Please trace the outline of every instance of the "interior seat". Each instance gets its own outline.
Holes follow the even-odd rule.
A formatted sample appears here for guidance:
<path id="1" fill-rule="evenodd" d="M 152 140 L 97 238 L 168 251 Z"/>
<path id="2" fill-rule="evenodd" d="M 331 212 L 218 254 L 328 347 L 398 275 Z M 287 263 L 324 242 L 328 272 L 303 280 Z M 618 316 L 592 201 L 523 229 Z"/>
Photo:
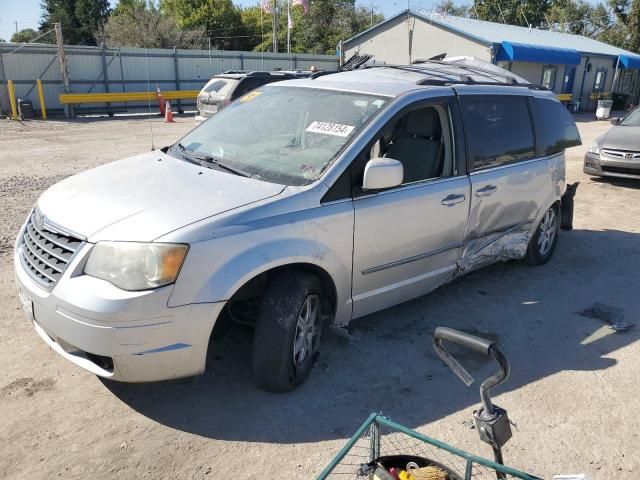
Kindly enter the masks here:
<path id="1" fill-rule="evenodd" d="M 443 157 L 444 151 L 442 147 L 440 118 L 435 108 L 422 108 L 408 113 L 405 122 L 399 122 L 393 143 L 389 146 L 386 156 L 400 161 L 404 168 L 404 177 L 403 184 L 441 176 L 443 165 Z"/>

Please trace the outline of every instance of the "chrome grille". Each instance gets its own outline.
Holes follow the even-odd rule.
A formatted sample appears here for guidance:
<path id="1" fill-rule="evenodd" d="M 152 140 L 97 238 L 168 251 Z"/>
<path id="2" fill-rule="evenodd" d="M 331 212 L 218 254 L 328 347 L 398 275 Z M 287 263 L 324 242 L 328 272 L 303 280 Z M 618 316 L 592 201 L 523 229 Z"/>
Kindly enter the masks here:
<path id="1" fill-rule="evenodd" d="M 31 276 L 35 280 L 43 286 L 50 288 L 55 285 L 66 269 L 71 258 L 82 242 L 80 239 L 52 231 L 44 226 L 40 220 L 41 216 L 35 212 L 30 216 L 20 242 L 20 258 L 24 268 Z"/>
<path id="2" fill-rule="evenodd" d="M 612 158 L 628 160 L 636 160 L 640 159 L 640 152 L 633 151 L 623 150 L 603 149 L 602 151 L 604 155 Z"/>

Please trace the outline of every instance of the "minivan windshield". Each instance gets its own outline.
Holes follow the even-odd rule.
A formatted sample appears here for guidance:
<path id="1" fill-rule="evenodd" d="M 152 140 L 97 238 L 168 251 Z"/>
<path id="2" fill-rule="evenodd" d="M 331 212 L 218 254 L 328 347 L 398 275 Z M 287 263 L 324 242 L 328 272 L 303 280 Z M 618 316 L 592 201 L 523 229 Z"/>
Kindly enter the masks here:
<path id="1" fill-rule="evenodd" d="M 632 126 L 636 127 L 640 126 L 640 108 L 637 108 L 630 113 L 629 113 L 619 125 L 626 126 Z"/>
<path id="2" fill-rule="evenodd" d="M 370 118 L 388 102 L 388 97 L 311 88 L 279 86 L 268 86 L 250 92 L 220 111 L 180 140 L 172 150 L 177 154 L 211 160 L 213 165 L 226 166 L 265 181 L 287 185 L 307 185 L 318 179 L 346 144 L 351 140 Z"/>

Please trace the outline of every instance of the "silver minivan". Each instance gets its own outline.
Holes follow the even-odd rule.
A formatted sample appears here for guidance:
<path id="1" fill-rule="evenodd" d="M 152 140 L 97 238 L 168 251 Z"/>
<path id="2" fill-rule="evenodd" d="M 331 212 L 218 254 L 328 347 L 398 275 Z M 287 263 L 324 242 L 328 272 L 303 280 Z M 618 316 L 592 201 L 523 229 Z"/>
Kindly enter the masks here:
<path id="1" fill-rule="evenodd" d="M 558 242 L 562 196 L 566 188 L 564 149 L 581 142 L 573 119 L 549 90 L 517 81 L 505 71 L 434 61 L 404 67 L 390 66 L 322 75 L 264 86 L 241 97 L 169 147 L 92 169 L 51 186 L 40 198 L 17 237 L 14 262 L 21 303 L 35 330 L 51 348 L 72 362 L 102 377 L 129 382 L 145 382 L 195 375 L 204 372 L 211 335 L 233 322 L 254 325 L 253 370 L 258 385 L 270 391 L 290 391 L 310 374 L 326 326 L 344 327 L 353 319 L 420 296 L 472 270 L 499 261 L 522 259 L 534 266 L 549 261 Z"/>

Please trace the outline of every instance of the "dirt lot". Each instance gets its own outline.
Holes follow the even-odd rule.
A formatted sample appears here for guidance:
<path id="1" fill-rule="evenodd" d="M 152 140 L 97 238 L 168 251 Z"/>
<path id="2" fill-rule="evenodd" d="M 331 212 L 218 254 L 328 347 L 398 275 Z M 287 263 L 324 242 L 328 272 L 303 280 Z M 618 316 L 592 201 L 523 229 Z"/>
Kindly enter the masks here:
<path id="1" fill-rule="evenodd" d="M 432 294 L 355 322 L 352 342 L 333 336 L 308 382 L 290 395 L 271 395 L 255 389 L 250 376 L 250 337 L 242 330 L 214 343 L 208 372 L 192 382 L 134 385 L 107 383 L 65 361 L 44 344 L 23 317 L 16 297 L 11 254 L 14 237 L 29 208 L 46 187 L 81 170 L 150 149 L 148 122 L 141 119 L 31 122 L 23 125 L 2 120 L 0 127 L 0 478 L 149 478 L 313 478 L 371 411 L 381 411 L 401 423 L 483 456 L 492 455 L 467 422 L 478 402 L 476 385 L 468 390 L 435 358 L 429 335 L 438 324 L 489 334 L 500 341 L 512 362 L 512 378 L 495 396 L 496 403 L 507 408 L 517 427 L 504 453 L 507 463 L 547 478 L 559 473 L 588 473 L 592 479 L 636 479 L 640 474 L 640 435 L 638 375 L 640 368 L 640 294 L 640 183 L 591 180 L 580 171 L 585 147 L 610 124 L 585 121 L 579 124 L 585 145 L 569 152 L 568 181 L 581 181 L 576 199 L 575 230 L 562 233 L 554 259 L 546 266 L 534 268 L 515 263 L 501 264 L 468 276 Z M 624 310 L 626 319 L 638 325 L 628 332 L 615 334 L 600 321 L 575 314 L 598 301 Z M 153 121 L 157 147 L 172 142 L 193 125 L 191 118 L 179 118 L 174 125 Z M 479 375 L 487 369 L 478 363 L 471 365 Z"/>

